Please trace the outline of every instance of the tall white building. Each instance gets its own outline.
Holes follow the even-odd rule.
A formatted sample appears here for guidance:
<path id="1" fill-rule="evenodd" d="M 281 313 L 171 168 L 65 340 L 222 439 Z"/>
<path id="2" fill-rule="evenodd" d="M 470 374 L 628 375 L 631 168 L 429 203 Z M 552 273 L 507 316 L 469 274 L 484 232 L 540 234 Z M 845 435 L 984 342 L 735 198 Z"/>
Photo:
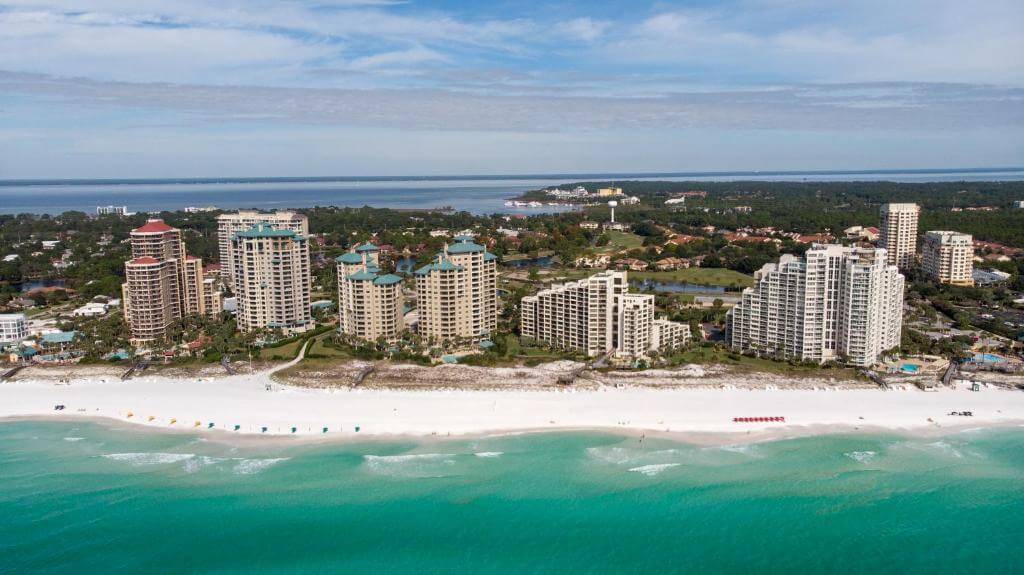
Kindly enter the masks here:
<path id="1" fill-rule="evenodd" d="M 307 216 L 291 211 L 278 211 L 270 213 L 266 213 L 255 210 L 241 210 L 235 213 L 222 214 L 217 217 L 218 223 L 218 235 L 219 257 L 223 272 L 229 285 L 234 288 L 234 275 L 233 266 L 234 258 L 232 250 L 233 244 L 232 240 L 237 233 L 249 230 L 255 226 L 265 226 L 275 229 L 292 231 L 301 236 L 309 236 Z"/>
<path id="2" fill-rule="evenodd" d="M 496 257 L 467 236 L 457 236 L 454 243 L 446 246 L 432 262 L 415 271 L 418 317 L 418 331 L 422 336 L 439 341 L 462 339 L 477 340 L 489 338 L 497 326 L 497 280 Z"/>
<path id="3" fill-rule="evenodd" d="M 339 332 L 365 340 L 374 341 L 382 337 L 389 342 L 397 341 L 404 330 L 402 278 L 393 274 L 382 274 L 379 268 L 379 248 L 371 243 L 366 243 L 336 258 L 339 302 Z"/>
<path id="4" fill-rule="evenodd" d="M 880 224 L 879 247 L 886 249 L 889 265 L 895 265 L 900 269 L 907 269 L 913 266 L 915 260 L 918 224 L 920 209 L 918 205 L 913 203 L 890 203 L 882 205 L 880 212 L 881 219 Z"/>
<path id="5" fill-rule="evenodd" d="M 964 286 L 974 286 L 973 271 L 973 240 L 971 235 L 952 231 L 928 231 L 925 235 L 923 246 L 923 270 L 930 277 L 938 282 Z"/>
<path id="6" fill-rule="evenodd" d="M 902 325 L 903 277 L 896 266 L 888 264 L 886 249 L 816 244 L 802 258 L 789 254 L 783 255 L 777 263 L 766 264 L 755 275 L 755 285 L 743 291 L 740 302 L 727 313 L 727 339 L 734 349 L 783 358 L 821 363 L 835 359 L 857 366 L 870 366 L 877 362 L 883 353 L 899 346 Z"/>
<path id="7" fill-rule="evenodd" d="M 612 352 L 619 356 L 636 357 L 645 355 L 651 350 L 669 351 L 682 345 L 689 337 L 689 327 L 683 324 L 654 319 L 654 298 L 650 295 L 628 293 L 627 271 L 606 271 L 580 280 L 554 285 L 532 296 L 526 296 L 521 301 L 520 335 L 564 349 L 576 350 L 592 357 Z"/>
<path id="8" fill-rule="evenodd" d="M 313 325 L 310 307 L 311 299 L 311 282 L 308 238 L 293 231 L 273 228 L 267 225 L 256 225 L 248 230 L 237 232 L 232 239 L 233 271 L 237 307 L 236 316 L 239 328 L 242 332 L 257 329 L 281 330 L 285 335 L 306 331 Z"/>
<path id="9" fill-rule="evenodd" d="M 19 343 L 28 337 L 28 332 L 26 318 L 24 314 L 0 314 L 0 347 L 6 346 Z"/>

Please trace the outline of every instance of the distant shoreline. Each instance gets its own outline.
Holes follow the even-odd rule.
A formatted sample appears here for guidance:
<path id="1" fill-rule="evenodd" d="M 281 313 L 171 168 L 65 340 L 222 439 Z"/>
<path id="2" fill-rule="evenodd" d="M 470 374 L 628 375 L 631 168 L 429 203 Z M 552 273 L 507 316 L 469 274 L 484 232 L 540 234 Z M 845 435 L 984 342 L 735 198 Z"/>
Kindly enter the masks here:
<path id="1" fill-rule="evenodd" d="M 0 186 L 73 185 L 149 185 L 172 184 L 218 184 L 332 182 L 342 183 L 416 181 L 430 182 L 449 181 L 553 180 L 610 179 L 614 180 L 664 178 L 749 177 L 809 176 L 890 175 L 928 175 L 1019 173 L 1024 177 L 1024 167 L 983 167 L 979 168 L 922 168 L 888 169 L 822 170 L 763 170 L 650 172 L 601 172 L 502 174 L 439 175 L 370 176 L 294 176 L 272 177 L 234 177 L 156 178 L 42 178 L 0 179 Z"/>

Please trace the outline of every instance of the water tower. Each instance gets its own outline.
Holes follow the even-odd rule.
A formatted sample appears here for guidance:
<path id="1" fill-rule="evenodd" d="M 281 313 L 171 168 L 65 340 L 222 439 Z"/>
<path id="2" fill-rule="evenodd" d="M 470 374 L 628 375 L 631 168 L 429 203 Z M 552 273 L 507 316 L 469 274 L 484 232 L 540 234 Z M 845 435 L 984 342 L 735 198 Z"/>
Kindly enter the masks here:
<path id="1" fill-rule="evenodd" d="M 611 218 L 610 223 L 615 223 L 615 208 L 617 205 L 617 201 L 608 201 L 608 205 L 610 209 L 611 213 Z"/>

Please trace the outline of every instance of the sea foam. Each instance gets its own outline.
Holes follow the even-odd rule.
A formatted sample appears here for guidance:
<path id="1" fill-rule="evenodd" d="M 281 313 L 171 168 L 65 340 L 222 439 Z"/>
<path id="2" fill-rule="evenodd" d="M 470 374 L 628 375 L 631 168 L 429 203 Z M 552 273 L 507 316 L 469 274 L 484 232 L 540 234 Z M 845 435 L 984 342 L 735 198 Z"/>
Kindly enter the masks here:
<path id="1" fill-rule="evenodd" d="M 635 467 L 629 469 L 630 472 L 640 473 L 647 476 L 655 476 L 667 469 L 681 465 L 680 463 L 662 463 L 660 464 L 652 464 Z"/>
<path id="2" fill-rule="evenodd" d="M 174 463 L 194 458 L 196 454 L 182 453 L 142 452 L 136 453 L 118 453 L 101 455 L 105 458 L 128 463 L 135 466 L 160 465 Z"/>

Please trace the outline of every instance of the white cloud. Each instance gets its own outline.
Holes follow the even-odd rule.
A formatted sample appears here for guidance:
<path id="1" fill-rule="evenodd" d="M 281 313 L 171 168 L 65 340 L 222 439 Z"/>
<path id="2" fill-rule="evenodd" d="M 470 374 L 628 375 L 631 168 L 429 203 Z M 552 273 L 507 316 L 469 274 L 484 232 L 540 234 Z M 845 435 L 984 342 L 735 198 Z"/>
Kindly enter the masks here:
<path id="1" fill-rule="evenodd" d="M 599 39 L 612 26 L 612 22 L 601 20 L 596 20 L 589 17 L 582 17 L 563 22 L 557 25 L 557 29 L 563 34 L 571 38 L 587 42 L 589 42 Z"/>

